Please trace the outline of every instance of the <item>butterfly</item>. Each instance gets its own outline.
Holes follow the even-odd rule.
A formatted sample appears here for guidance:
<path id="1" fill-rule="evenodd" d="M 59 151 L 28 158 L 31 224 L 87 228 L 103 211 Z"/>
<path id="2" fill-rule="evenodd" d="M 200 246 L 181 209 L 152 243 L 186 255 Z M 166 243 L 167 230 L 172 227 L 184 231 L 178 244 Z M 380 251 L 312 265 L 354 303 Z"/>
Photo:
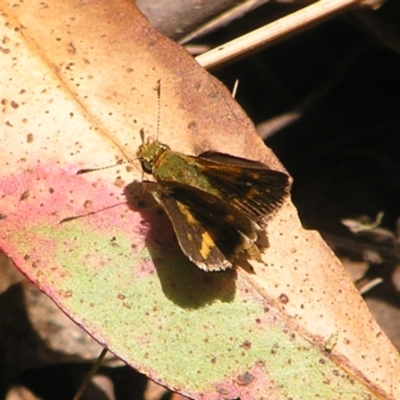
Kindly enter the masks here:
<path id="1" fill-rule="evenodd" d="M 260 253 L 256 242 L 260 233 L 265 231 L 260 222 L 275 212 L 282 204 L 289 191 L 289 178 L 287 174 L 271 169 L 263 163 L 216 152 L 208 151 L 195 157 L 171 150 L 169 146 L 150 138 L 139 146 L 136 154 L 142 166 L 143 172 L 152 175 L 156 182 L 147 182 L 148 189 L 167 214 L 171 222 L 182 252 L 198 267 L 206 271 L 218 271 L 230 268 L 242 253 L 250 259 L 260 259 Z"/>

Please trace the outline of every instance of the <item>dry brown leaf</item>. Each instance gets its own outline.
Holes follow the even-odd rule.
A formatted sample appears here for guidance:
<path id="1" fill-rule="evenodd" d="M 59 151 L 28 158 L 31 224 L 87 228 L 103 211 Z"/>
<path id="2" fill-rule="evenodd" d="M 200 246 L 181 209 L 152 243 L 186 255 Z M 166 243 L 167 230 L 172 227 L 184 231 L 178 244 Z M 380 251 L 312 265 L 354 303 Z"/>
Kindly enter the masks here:
<path id="1" fill-rule="evenodd" d="M 5 91 L 3 102 L 3 124 L 5 131 L 0 187 L 3 201 L 0 241 L 1 248 L 12 256 L 16 265 L 78 323 L 123 359 L 159 382 L 197 398 L 214 399 L 240 395 L 242 399 L 292 393 L 312 369 L 306 362 L 293 380 L 286 378 L 297 357 L 306 360 L 300 349 L 310 343 L 316 357 L 341 368 L 343 391 L 351 383 L 365 399 L 374 394 L 389 399 L 400 398 L 399 371 L 399 356 L 371 316 L 365 304 L 339 262 L 317 233 L 303 230 L 293 205 L 287 202 L 268 226 L 269 247 L 263 257 L 266 265 L 256 265 L 254 275 L 238 268 L 236 282 L 234 273 L 204 277 L 201 272 L 187 268 L 190 285 L 206 284 L 216 291 L 202 306 L 211 308 L 203 316 L 201 307 L 184 308 L 171 294 L 177 294 L 169 279 L 184 283 L 185 270 L 177 269 L 182 276 L 165 279 L 165 270 L 154 268 L 154 258 L 143 258 L 143 253 L 134 253 L 130 270 L 151 276 L 151 286 L 155 291 L 151 306 L 154 313 L 162 311 L 170 323 L 177 314 L 192 318 L 194 310 L 199 314 L 191 323 L 217 317 L 239 301 L 241 306 L 257 304 L 265 313 L 260 322 L 265 336 L 272 335 L 269 326 L 280 326 L 279 337 L 287 336 L 295 346 L 290 357 L 282 361 L 287 367 L 280 376 L 272 376 L 273 366 L 247 360 L 248 365 L 232 359 L 229 371 L 215 382 L 206 381 L 218 362 L 214 359 L 195 376 L 190 375 L 187 367 L 182 372 L 178 367 L 184 364 L 176 350 L 177 361 L 164 365 L 161 356 L 152 361 L 155 349 L 143 355 L 129 353 L 125 341 L 122 345 L 106 325 L 116 308 L 108 302 L 111 315 L 101 318 L 84 312 L 92 306 L 92 313 L 101 308 L 99 281 L 90 286 L 106 268 L 108 275 L 101 278 L 105 285 L 115 276 L 120 277 L 120 302 L 127 292 L 123 255 L 117 252 L 106 258 L 100 256 L 104 243 L 93 233 L 90 244 L 93 253 L 87 255 L 87 264 L 96 257 L 96 268 L 87 272 L 85 265 L 71 267 L 72 258 L 66 263 L 65 254 L 54 252 L 54 244 L 64 243 L 65 253 L 73 254 L 75 242 L 87 240 L 82 225 L 77 225 L 75 236 L 62 236 L 69 228 L 58 224 L 62 218 L 115 204 L 122 197 L 120 188 L 134 180 L 141 181 L 140 167 L 134 160 L 132 170 L 105 171 L 101 171 L 78 178 L 74 173 L 80 168 L 105 166 L 123 157 L 133 160 L 140 141 L 139 132 L 143 127 L 147 134 L 155 135 L 158 108 L 154 89 L 158 79 L 162 80 L 161 121 L 160 139 L 176 150 L 192 154 L 211 149 L 262 161 L 277 169 L 282 167 L 258 137 L 251 122 L 222 85 L 199 66 L 183 49 L 155 32 L 131 2 L 122 0 L 87 2 L 67 1 L 52 3 L 33 1 L 12 5 L 1 0 L 3 48 L 1 78 Z M 127 208 L 122 212 L 102 217 L 108 224 L 104 237 L 129 219 L 133 232 L 141 223 L 141 214 Z M 227 313 L 218 321 L 213 319 L 207 329 L 214 329 L 223 336 L 232 323 L 239 324 L 230 332 L 234 336 L 250 323 L 242 317 Z M 192 330 L 181 321 L 169 331 L 181 346 L 191 343 Z M 256 328 L 248 325 L 249 342 L 244 340 L 239 355 L 256 349 Z M 132 242 L 136 248 L 147 248 L 149 236 L 138 229 Z M 140 301 L 123 303 L 133 313 L 138 312 L 146 325 L 146 313 L 139 310 Z M 169 342 L 163 337 L 157 343 L 157 353 L 167 352 Z M 142 339 L 141 349 L 148 349 L 150 336 L 135 336 L 131 341 Z M 123 245 L 109 239 L 107 251 Z M 74 279 L 73 290 L 63 286 L 68 279 Z M 241 366 L 243 372 L 234 379 L 231 374 L 238 374 L 233 364 Z M 140 325 L 129 325 L 132 335 L 140 330 Z M 330 386 L 333 378 L 329 375 L 320 385 Z M 284 380 L 286 387 L 275 387 L 278 377 Z M 42 222 L 40 229 L 28 228 L 38 221 Z M 130 286 L 135 284 L 142 276 L 134 275 Z M 231 296 L 228 300 L 220 300 L 224 291 Z M 124 310 L 118 308 L 118 316 L 125 318 Z M 94 303 L 87 305 L 86 291 Z M 185 362 L 196 362 L 193 353 Z M 245 309 L 232 307 L 231 313 Z M 311 382 L 304 395 L 310 395 Z M 196 383 L 199 376 L 205 386 Z M 142 302 L 149 301 L 142 292 Z"/>

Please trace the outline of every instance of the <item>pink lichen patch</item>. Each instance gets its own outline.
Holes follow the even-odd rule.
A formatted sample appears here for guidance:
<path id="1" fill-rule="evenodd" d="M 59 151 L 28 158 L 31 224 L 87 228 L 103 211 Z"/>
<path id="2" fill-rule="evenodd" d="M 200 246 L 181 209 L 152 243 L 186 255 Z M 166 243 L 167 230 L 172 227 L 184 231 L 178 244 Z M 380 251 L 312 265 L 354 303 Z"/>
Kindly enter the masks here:
<path id="1" fill-rule="evenodd" d="M 77 168 L 57 169 L 50 165 L 38 165 L 18 175 L 0 177 L 1 218 L 0 223 L 0 248 L 13 258 L 15 265 L 32 280 L 41 286 L 50 286 L 68 274 L 63 266 L 65 262 L 71 263 L 74 257 L 99 269 L 109 266 L 110 257 L 115 258 L 120 253 L 135 258 L 143 254 L 145 258 L 140 261 L 141 268 L 135 271 L 140 275 L 154 273 L 154 267 L 151 257 L 145 256 L 143 249 L 156 243 L 169 249 L 175 240 L 166 217 L 149 210 L 136 206 L 140 199 L 131 198 L 128 205 L 122 190 L 107 182 L 99 181 L 94 184 L 81 175 L 76 175 Z M 104 246 L 111 249 L 104 252 Z M 51 273 L 45 272 L 51 268 Z"/>

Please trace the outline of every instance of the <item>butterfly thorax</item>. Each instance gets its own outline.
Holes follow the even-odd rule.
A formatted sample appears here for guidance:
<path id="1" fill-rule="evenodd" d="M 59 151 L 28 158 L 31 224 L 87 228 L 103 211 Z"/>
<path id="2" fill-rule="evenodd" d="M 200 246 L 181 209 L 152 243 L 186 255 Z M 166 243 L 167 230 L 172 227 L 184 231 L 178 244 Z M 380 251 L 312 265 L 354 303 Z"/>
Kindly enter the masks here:
<path id="1" fill-rule="evenodd" d="M 141 162 L 143 171 L 149 174 L 153 174 L 155 168 L 157 164 L 157 162 L 164 152 L 171 150 L 167 145 L 160 143 L 156 141 L 149 141 L 140 145 L 136 154 L 140 162 Z"/>
<path id="2" fill-rule="evenodd" d="M 202 173 L 202 169 L 197 158 L 173 151 L 167 145 L 154 141 L 150 140 L 140 146 L 137 152 L 137 156 L 142 165 L 142 168 L 145 173 L 152 174 L 157 181 L 164 186 L 164 189 L 169 189 L 170 185 L 184 185 L 206 191 L 213 192 L 213 188 L 209 188 L 209 183 L 207 177 Z"/>
<path id="3" fill-rule="evenodd" d="M 197 157 L 186 155 L 182 153 L 169 150 L 161 154 L 157 160 L 157 168 L 153 168 L 153 177 L 167 190 L 175 190 L 179 187 L 193 188 L 210 193 L 210 194 L 219 195 L 219 191 L 218 188 L 212 187 L 210 185 L 209 179 Z"/>

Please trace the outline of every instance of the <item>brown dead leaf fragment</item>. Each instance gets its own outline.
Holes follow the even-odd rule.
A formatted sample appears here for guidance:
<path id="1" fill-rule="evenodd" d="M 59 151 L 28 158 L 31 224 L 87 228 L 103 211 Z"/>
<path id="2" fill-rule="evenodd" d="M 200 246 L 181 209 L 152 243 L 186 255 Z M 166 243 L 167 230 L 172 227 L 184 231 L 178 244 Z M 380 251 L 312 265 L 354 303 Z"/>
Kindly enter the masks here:
<path id="1" fill-rule="evenodd" d="M 1 1 L 2 14 L 1 35 L 7 37 L 9 52 L 0 58 L 3 95 L 3 138 L 0 144 L 0 213 L 7 217 L 0 219 L 0 248 L 13 259 L 15 265 L 79 325 L 128 364 L 171 389 L 197 399 L 326 398 L 377 398 L 400 399 L 399 356 L 373 319 L 343 268 L 317 233 L 303 230 L 293 206 L 288 200 L 267 227 L 269 246 L 263 254 L 263 264 L 254 264 L 254 274 L 241 269 L 218 274 L 208 274 L 195 268 L 180 252 L 167 219 L 149 206 L 151 199 L 141 197 L 141 169 L 134 157 L 140 142 L 140 129 L 148 135 L 156 135 L 158 106 L 155 89 L 158 79 L 162 81 L 161 118 L 159 140 L 182 152 L 196 154 L 210 149 L 264 162 L 276 169 L 282 169 L 280 163 L 259 139 L 252 124 L 225 87 L 201 68 L 183 49 L 154 31 L 132 2 L 124 0 L 87 2 L 71 1 L 43 3 L 36 0 L 15 5 Z M 76 176 L 78 169 L 111 165 L 122 158 L 130 160 L 133 168 L 129 171 L 123 166 Z M 62 219 L 87 213 L 87 204 L 104 212 L 60 224 Z M 133 192 L 125 205 L 110 207 L 125 199 L 120 187 L 123 181 Z M 334 334 L 337 340 L 329 353 L 324 348 Z M 34 141 L 25 140 L 30 133 Z"/>

